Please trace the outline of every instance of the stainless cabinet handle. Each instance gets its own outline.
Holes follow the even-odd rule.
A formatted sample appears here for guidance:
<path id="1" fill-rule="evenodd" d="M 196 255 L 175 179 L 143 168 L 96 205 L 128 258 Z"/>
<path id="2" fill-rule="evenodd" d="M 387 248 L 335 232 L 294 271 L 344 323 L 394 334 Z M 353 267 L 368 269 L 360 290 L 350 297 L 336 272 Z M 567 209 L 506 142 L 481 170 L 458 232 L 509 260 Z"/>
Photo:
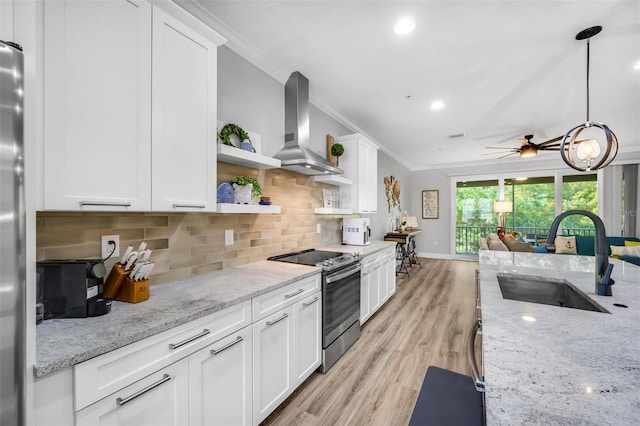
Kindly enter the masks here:
<path id="1" fill-rule="evenodd" d="M 116 402 L 118 406 L 122 406 L 142 395 L 146 393 L 168 381 L 171 380 L 171 376 L 165 373 L 161 379 L 154 383 L 131 395 L 127 397 L 123 398 L 117 397 Z"/>
<path id="2" fill-rule="evenodd" d="M 302 304 L 303 308 L 305 308 L 313 304 L 318 301 L 319 301 L 319 297 L 315 297 L 312 301 L 305 303 Z"/>
<path id="3" fill-rule="evenodd" d="M 204 330 L 200 333 L 196 335 L 186 339 L 176 344 L 169 344 L 169 349 L 173 350 L 178 348 L 195 340 L 199 339 L 199 338 L 209 334 L 210 330 L 206 329 L 202 329 Z"/>
<path id="4" fill-rule="evenodd" d="M 207 206 L 203 204 L 194 205 L 186 204 L 173 204 L 172 207 L 175 208 L 186 208 L 203 209 Z"/>
<path id="5" fill-rule="evenodd" d="M 81 207 L 86 206 L 99 206 L 120 207 L 131 207 L 131 203 L 127 202 L 102 202 L 84 201 L 80 201 L 79 204 Z"/>
<path id="6" fill-rule="evenodd" d="M 485 392 L 485 383 L 479 372 L 475 356 L 475 338 L 482 326 L 481 321 L 476 321 L 473 326 L 471 330 L 469 339 L 468 344 L 468 353 L 467 351 L 468 360 L 473 376 L 475 384 L 476 390 L 480 392 Z"/>
<path id="7" fill-rule="evenodd" d="M 295 292 L 290 294 L 285 294 L 285 296 L 284 296 L 286 299 L 291 298 L 305 291 L 303 290 L 305 289 L 299 289 Z"/>
<path id="8" fill-rule="evenodd" d="M 283 320 L 288 317 L 288 314 L 284 313 L 279 319 L 272 321 L 267 321 L 266 324 L 269 327 Z"/>
<path id="9" fill-rule="evenodd" d="M 213 349 L 210 351 L 211 355 L 216 355 L 244 340 L 241 336 L 237 336 L 236 340 L 229 343 L 218 349 Z"/>

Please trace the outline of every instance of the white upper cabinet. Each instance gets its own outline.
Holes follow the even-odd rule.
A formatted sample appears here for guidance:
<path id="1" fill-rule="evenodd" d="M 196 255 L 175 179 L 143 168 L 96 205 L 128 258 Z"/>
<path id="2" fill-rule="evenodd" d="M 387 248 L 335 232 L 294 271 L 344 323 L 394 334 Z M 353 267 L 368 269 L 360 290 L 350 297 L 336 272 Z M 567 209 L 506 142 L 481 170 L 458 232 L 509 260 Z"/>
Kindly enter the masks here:
<path id="1" fill-rule="evenodd" d="M 94 1 L 59 0 L 44 2 L 44 145 L 42 150 L 43 174 L 43 210 L 159 211 L 216 211 L 216 139 L 217 47 L 224 39 L 173 3 L 130 0 Z"/>
<path id="2" fill-rule="evenodd" d="M 378 182 L 377 171 L 377 146 L 360 134 L 354 134 L 336 138 L 337 142 L 343 144 L 345 150 L 344 154 L 340 157 L 340 166 L 344 171 L 344 177 L 352 180 L 351 193 L 350 199 L 352 204 L 353 211 L 359 213 L 375 213 L 377 210 L 377 186 Z"/>
<path id="3" fill-rule="evenodd" d="M 159 8 L 154 8 L 153 35 L 152 146 L 152 209 L 160 211 L 184 210 L 216 211 L 216 139 L 217 45 Z"/>
<path id="4" fill-rule="evenodd" d="M 44 111 L 43 208 L 49 210 L 149 210 L 151 206 L 151 78 L 151 5 L 145 1 L 114 0 L 97 2 L 65 1 L 44 1 Z"/>

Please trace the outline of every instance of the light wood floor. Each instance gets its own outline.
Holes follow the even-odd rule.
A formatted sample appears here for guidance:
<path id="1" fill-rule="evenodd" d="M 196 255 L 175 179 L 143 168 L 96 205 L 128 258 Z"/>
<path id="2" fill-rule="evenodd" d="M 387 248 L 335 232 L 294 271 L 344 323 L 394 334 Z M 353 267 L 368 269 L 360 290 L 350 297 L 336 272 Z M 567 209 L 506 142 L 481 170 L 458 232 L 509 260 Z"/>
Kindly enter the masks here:
<path id="1" fill-rule="evenodd" d="M 476 262 L 430 259 L 420 259 L 422 267 L 415 266 L 410 269 L 411 277 L 397 276 L 397 293 L 363 326 L 361 337 L 326 375 L 315 373 L 262 424 L 265 425 L 406 425 L 410 419 L 416 399 L 428 366 L 434 365 L 471 376 L 467 361 L 466 350 L 469 331 L 474 319 L 475 278 Z"/>

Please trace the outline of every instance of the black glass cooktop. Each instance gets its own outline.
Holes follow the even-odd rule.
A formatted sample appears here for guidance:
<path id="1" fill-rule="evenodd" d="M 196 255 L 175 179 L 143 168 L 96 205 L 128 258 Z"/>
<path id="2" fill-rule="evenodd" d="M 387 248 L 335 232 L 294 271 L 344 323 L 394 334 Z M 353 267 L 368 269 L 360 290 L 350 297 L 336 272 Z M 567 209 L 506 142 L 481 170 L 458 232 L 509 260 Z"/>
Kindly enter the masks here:
<path id="1" fill-rule="evenodd" d="M 338 258 L 344 255 L 344 253 L 311 249 L 307 250 L 270 257 L 267 260 L 271 260 L 304 265 L 315 266 L 327 260 Z"/>
<path id="2" fill-rule="evenodd" d="M 359 255 L 357 254 L 309 249 L 302 251 L 269 257 L 268 260 L 304 265 L 321 267 L 324 274 L 336 272 L 359 262 Z"/>

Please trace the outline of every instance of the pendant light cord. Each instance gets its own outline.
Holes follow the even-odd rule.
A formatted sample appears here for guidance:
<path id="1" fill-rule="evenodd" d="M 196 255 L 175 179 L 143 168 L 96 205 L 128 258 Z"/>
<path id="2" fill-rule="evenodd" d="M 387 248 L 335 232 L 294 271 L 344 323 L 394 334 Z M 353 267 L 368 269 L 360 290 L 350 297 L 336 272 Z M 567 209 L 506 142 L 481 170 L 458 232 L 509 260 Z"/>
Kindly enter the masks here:
<path id="1" fill-rule="evenodd" d="M 589 78 L 590 68 L 590 38 L 588 38 L 587 41 L 587 64 L 586 83 L 587 95 L 586 104 L 587 120 L 587 124 L 590 120 L 590 112 L 589 108 L 590 102 Z"/>

